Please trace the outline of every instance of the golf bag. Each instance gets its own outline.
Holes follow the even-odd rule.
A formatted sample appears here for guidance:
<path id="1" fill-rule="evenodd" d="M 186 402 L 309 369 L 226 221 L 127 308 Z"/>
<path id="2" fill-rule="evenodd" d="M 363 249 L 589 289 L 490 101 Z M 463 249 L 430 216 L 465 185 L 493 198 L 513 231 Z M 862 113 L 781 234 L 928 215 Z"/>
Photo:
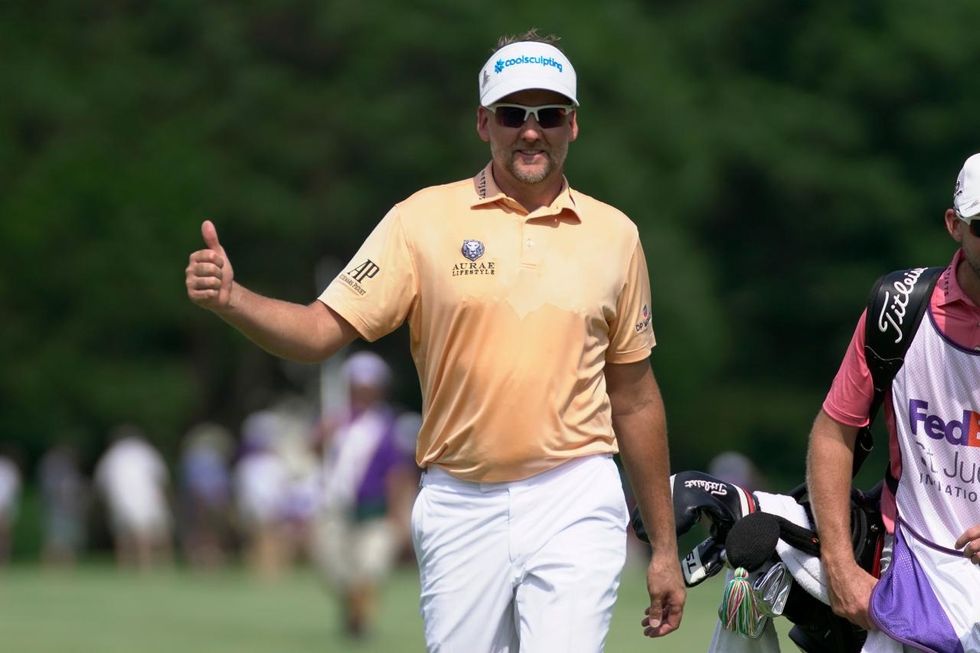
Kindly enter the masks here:
<path id="1" fill-rule="evenodd" d="M 721 571 L 727 562 L 732 568 L 741 567 L 760 579 L 774 564 L 784 561 L 776 551 L 779 540 L 817 563 L 819 556 L 819 539 L 812 527 L 813 521 L 803 485 L 786 496 L 802 507 L 804 525 L 764 510 L 767 498 L 780 496 L 752 492 L 699 471 L 684 471 L 670 478 L 676 532 L 678 536 L 685 534 L 699 522 L 706 522 L 710 535 L 686 555 L 681 564 L 686 586 L 693 587 Z M 862 647 L 866 632 L 833 613 L 829 605 L 812 586 L 804 587 L 795 574 L 775 616 L 784 616 L 794 624 L 788 635 L 804 653 L 857 653 Z M 870 573 L 876 573 L 884 532 L 880 514 L 880 484 L 869 493 L 853 490 L 851 501 L 852 544 L 857 562 Z M 641 540 L 649 542 L 639 511 L 634 509 L 631 526 Z"/>
<path id="2" fill-rule="evenodd" d="M 670 477 L 677 536 L 687 533 L 702 517 L 709 522 L 710 535 L 689 553 L 681 563 L 687 586 L 692 587 L 719 572 L 727 564 L 756 574 L 781 562 L 784 566 L 808 559 L 812 568 L 819 568 L 819 542 L 804 483 L 783 497 L 802 508 L 795 521 L 767 512 L 758 494 L 698 471 L 685 471 Z M 944 267 L 900 269 L 879 277 L 870 293 L 866 311 L 864 355 L 872 377 L 874 392 L 869 411 L 869 424 L 858 432 L 851 476 L 855 476 L 874 445 L 871 427 L 926 310 L 935 285 Z M 859 652 L 868 633 L 833 613 L 819 579 L 804 587 L 800 581 L 807 579 L 805 567 L 793 569 L 791 582 L 784 575 L 777 590 L 778 614 L 795 624 L 789 634 L 793 642 L 806 653 Z M 881 481 L 867 493 L 852 488 L 851 501 L 852 544 L 858 565 L 877 577 L 884 534 L 880 511 Z M 648 542 L 638 511 L 634 511 L 632 525 L 637 535 Z M 893 492 L 896 483 L 888 467 L 883 478 Z M 775 508 L 788 502 L 768 501 Z"/>

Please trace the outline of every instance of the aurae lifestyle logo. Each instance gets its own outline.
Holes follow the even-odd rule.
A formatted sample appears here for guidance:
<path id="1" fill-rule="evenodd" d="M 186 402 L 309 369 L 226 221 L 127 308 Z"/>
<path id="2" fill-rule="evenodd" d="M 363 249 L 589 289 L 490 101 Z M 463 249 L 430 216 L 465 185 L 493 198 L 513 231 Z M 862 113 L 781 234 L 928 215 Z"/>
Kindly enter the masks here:
<path id="1" fill-rule="evenodd" d="M 495 275 L 495 263 L 492 261 L 478 261 L 484 254 L 486 250 L 482 241 L 471 239 L 467 239 L 463 241 L 460 252 L 469 262 L 454 263 L 451 276 L 456 277 L 456 276 L 487 275 L 491 276 Z"/>
<path id="2" fill-rule="evenodd" d="M 339 280 L 348 286 L 360 295 L 367 293 L 362 284 L 368 279 L 374 278 L 380 271 L 380 267 L 368 258 L 362 263 L 347 271 L 339 275 Z"/>
<path id="3" fill-rule="evenodd" d="M 452 269 L 451 276 L 455 277 L 462 276 L 494 276 L 496 272 L 495 267 L 495 262 L 491 261 L 487 262 L 481 262 L 469 261 L 454 264 Z"/>

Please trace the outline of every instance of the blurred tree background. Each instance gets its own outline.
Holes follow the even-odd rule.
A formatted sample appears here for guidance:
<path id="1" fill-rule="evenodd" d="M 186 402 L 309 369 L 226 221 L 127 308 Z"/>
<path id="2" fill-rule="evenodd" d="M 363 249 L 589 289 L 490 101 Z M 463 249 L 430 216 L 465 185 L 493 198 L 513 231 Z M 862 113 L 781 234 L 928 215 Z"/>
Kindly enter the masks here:
<path id="1" fill-rule="evenodd" d="M 316 297 L 330 268 L 343 264 L 389 207 L 418 188 L 470 176 L 489 159 L 474 130 L 477 73 L 499 35 L 533 27 L 559 34 L 579 74 L 581 136 L 571 149 L 567 176 L 575 187 L 624 209 L 640 227 L 649 261 L 658 339 L 652 362 L 667 401 L 674 469 L 701 467 L 718 451 L 735 448 L 753 457 L 776 488 L 802 479 L 806 435 L 875 277 L 891 268 L 947 263 L 954 248 L 941 223 L 960 164 L 980 146 L 980 89 L 969 82 L 980 68 L 971 28 L 980 22 L 980 3 L 861 0 L 848 2 L 569 0 L 544 10 L 540 2 L 488 5 L 470 0 L 193 2 L 189 0 L 36 1 L 0 4 L 0 441 L 17 450 L 28 474 L 39 454 L 54 441 L 74 439 L 91 460 L 120 421 L 139 424 L 170 457 L 189 426 L 207 417 L 237 430 L 243 415 L 284 394 L 316 394 L 316 369 L 277 362 L 185 298 L 183 272 L 189 252 L 200 247 L 201 218 L 213 218 L 240 280 L 258 291 L 305 303 Z M 399 371 L 399 400 L 417 405 L 418 387 L 403 331 L 376 344 Z"/>

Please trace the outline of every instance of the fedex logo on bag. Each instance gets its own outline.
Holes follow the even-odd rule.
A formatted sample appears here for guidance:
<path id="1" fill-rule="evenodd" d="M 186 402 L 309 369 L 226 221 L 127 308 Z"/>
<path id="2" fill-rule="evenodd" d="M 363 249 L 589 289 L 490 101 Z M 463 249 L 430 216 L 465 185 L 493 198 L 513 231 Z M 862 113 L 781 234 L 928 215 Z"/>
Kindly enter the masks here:
<path id="1" fill-rule="evenodd" d="M 909 399 L 909 424 L 912 434 L 917 435 L 920 421 L 926 435 L 935 440 L 945 440 L 950 444 L 959 446 L 980 447 L 980 413 L 964 409 L 960 420 L 944 420 L 937 415 L 928 414 L 928 402 L 923 400 Z"/>

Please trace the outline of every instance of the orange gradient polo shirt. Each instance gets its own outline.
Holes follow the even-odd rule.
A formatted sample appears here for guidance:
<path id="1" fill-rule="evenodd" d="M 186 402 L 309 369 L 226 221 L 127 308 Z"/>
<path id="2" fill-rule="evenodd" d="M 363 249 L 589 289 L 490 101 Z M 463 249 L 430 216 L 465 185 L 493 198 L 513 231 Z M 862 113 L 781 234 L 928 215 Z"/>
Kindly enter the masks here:
<path id="1" fill-rule="evenodd" d="M 620 211 L 568 187 L 567 181 L 553 204 L 530 213 L 497 188 L 489 165 L 473 178 L 421 190 L 393 207 L 319 299 L 340 314 L 368 341 L 376 340 L 408 321 L 412 353 L 421 383 L 423 420 L 415 457 L 421 468 L 435 463 L 457 478 L 477 482 L 516 481 L 546 471 L 574 457 L 617 451 L 603 372 L 604 363 L 630 363 L 647 359 L 655 342 L 651 321 L 648 273 L 636 226 Z"/>

